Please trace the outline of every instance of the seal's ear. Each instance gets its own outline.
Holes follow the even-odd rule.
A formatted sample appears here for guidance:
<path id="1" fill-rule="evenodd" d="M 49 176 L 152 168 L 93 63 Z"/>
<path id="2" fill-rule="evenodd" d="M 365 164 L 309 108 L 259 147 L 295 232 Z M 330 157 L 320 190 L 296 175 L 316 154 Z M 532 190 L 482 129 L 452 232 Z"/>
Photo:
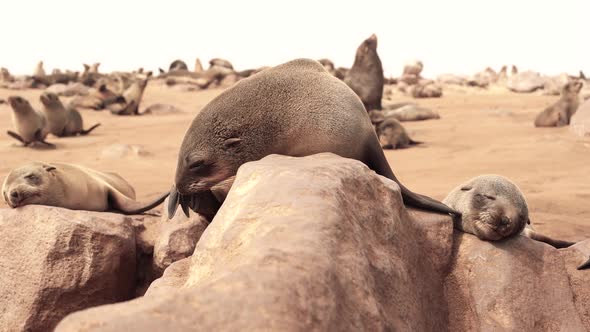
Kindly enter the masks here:
<path id="1" fill-rule="evenodd" d="M 527 224 L 531 224 L 530 218 L 527 218 Z"/>
<path id="2" fill-rule="evenodd" d="M 239 138 L 229 138 L 224 141 L 224 143 L 223 143 L 225 148 L 228 148 L 237 146 L 242 140 Z"/>
<path id="3" fill-rule="evenodd" d="M 461 191 L 469 191 L 473 188 L 470 186 L 465 186 L 461 188 Z"/>
<path id="4" fill-rule="evenodd" d="M 56 167 L 48 165 L 44 165 L 43 167 L 45 170 L 45 171 L 49 172 L 57 169 L 56 168 Z"/>

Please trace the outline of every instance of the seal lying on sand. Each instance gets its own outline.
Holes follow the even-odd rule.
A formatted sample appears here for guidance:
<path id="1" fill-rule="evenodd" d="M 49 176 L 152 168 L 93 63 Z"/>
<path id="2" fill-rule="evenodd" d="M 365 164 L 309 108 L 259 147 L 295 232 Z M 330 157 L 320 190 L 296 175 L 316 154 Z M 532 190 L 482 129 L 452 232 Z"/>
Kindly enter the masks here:
<path id="1" fill-rule="evenodd" d="M 135 201 L 135 191 L 123 178 L 114 173 L 104 173 L 78 165 L 63 163 L 54 163 L 32 162 L 11 171 L 4 182 L 2 189 L 3 196 L 7 204 L 12 208 L 32 204 L 54 206 L 77 210 L 100 211 L 113 211 L 125 214 L 139 214 L 149 210 L 161 204 L 169 194 L 165 194 L 148 204 L 139 203 Z"/>
<path id="2" fill-rule="evenodd" d="M 18 140 L 26 146 L 28 146 L 32 143 L 39 142 L 47 146 L 54 147 L 56 145 L 45 141 L 49 131 L 47 127 L 47 120 L 43 114 L 35 111 L 27 100 L 18 96 L 12 96 L 8 98 L 8 102 L 13 110 L 12 117 L 13 123 L 17 132 L 7 131 L 8 135 Z"/>
<path id="3" fill-rule="evenodd" d="M 528 207 L 525 197 L 517 186 L 506 178 L 498 175 L 481 175 L 470 180 L 452 190 L 442 202 L 462 213 L 460 216 L 454 216 L 454 224 L 455 228 L 464 232 L 476 235 L 479 239 L 487 241 L 498 241 L 520 234 L 535 240 L 546 243 L 556 248 L 566 248 L 576 243 L 551 238 L 538 233 L 533 228 L 530 221 Z"/>
<path id="4" fill-rule="evenodd" d="M 344 82 L 359 96 L 367 111 L 381 109 L 381 102 L 383 94 L 384 80 L 383 70 L 381 61 L 377 53 L 377 37 L 374 33 L 360 45 L 357 49 L 353 65 L 347 73 Z"/>
<path id="5" fill-rule="evenodd" d="M 383 149 L 401 149 L 410 147 L 412 145 L 422 144 L 422 142 L 415 141 L 410 138 L 405 129 L 399 121 L 392 117 L 386 118 L 382 111 L 373 110 L 368 113 L 372 123 L 375 125 L 375 130 L 381 145 Z"/>
<path id="6" fill-rule="evenodd" d="M 243 163 L 260 159 L 272 153 L 290 156 L 304 156 L 325 152 L 329 152 L 361 161 L 379 174 L 396 181 L 400 186 L 405 205 L 443 213 L 458 213 L 452 209 L 433 199 L 410 191 L 397 180 L 386 159 L 365 109 L 358 96 L 345 84 L 328 73 L 319 62 L 307 59 L 298 59 L 263 71 L 239 82 L 219 95 L 203 108 L 193 121 L 185 136 L 180 149 L 174 185 L 169 202 L 169 215 L 173 216 L 179 203 L 186 210 L 190 208 L 197 212 L 199 202 L 198 195 L 210 195 L 210 189 L 216 184 L 234 175 Z"/>
<path id="7" fill-rule="evenodd" d="M 44 106 L 43 110 L 48 121 L 48 130 L 54 135 L 59 137 L 81 135 L 86 135 L 99 126 L 99 123 L 86 130 L 83 129 L 83 122 L 81 114 L 76 109 L 71 107 L 65 108 L 57 95 L 53 93 L 46 92 L 41 95 L 40 100 Z"/>
<path id="8" fill-rule="evenodd" d="M 560 99 L 555 103 L 544 110 L 537 116 L 534 123 L 536 127 L 559 127 L 569 125 L 571 118 L 576 111 L 579 105 L 579 93 L 583 86 L 582 81 L 572 81 L 565 84 L 562 90 Z"/>

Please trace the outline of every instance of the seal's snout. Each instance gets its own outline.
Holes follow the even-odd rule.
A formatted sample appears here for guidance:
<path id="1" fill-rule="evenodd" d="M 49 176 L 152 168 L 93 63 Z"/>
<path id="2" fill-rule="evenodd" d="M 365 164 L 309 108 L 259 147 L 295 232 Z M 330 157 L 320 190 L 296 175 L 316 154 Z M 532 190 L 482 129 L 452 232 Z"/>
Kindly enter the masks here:
<path id="1" fill-rule="evenodd" d="M 12 207 L 17 207 L 22 201 L 22 197 L 23 197 L 16 189 L 12 189 L 14 190 L 10 191 L 9 197 L 7 200 L 7 204 Z"/>

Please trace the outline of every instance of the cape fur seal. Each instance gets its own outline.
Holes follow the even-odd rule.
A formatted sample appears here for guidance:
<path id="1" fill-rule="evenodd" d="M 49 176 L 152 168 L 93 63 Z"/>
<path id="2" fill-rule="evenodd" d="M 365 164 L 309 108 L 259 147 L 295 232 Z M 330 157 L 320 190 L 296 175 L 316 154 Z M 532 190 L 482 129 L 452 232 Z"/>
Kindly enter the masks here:
<path id="1" fill-rule="evenodd" d="M 357 49 L 353 66 L 347 73 L 344 82 L 359 96 L 367 111 L 376 109 L 380 111 L 384 84 L 384 75 L 381 61 L 377 53 L 377 37 L 374 33 L 360 45 Z"/>
<path id="2" fill-rule="evenodd" d="M 43 66 L 44 65 L 43 61 L 39 61 L 36 66 L 33 73 L 33 77 L 42 78 L 46 76 L 46 73 Z"/>
<path id="3" fill-rule="evenodd" d="M 112 114 L 121 115 L 139 115 L 139 106 L 150 77 L 151 77 L 151 72 L 149 72 L 144 79 L 138 79 L 133 83 L 123 92 L 122 96 L 125 102 L 124 104 L 113 104 L 110 108 Z"/>
<path id="4" fill-rule="evenodd" d="M 74 108 L 70 107 L 66 108 L 55 93 L 46 92 L 41 95 L 40 100 L 44 106 L 43 111 L 47 119 L 48 130 L 54 135 L 59 137 L 81 135 L 86 135 L 99 126 L 99 123 L 86 130 L 83 129 L 83 120 L 81 114 Z"/>
<path id="5" fill-rule="evenodd" d="M 2 192 L 6 203 L 13 208 L 26 205 L 33 204 L 61 207 L 76 210 L 101 211 L 113 211 L 125 214 L 139 214 L 149 210 L 161 204 L 169 194 L 165 194 L 148 204 L 139 203 L 135 201 L 135 192 L 132 186 L 116 173 L 105 173 L 74 164 L 57 163 L 32 162 L 11 171 L 3 183 Z"/>
<path id="6" fill-rule="evenodd" d="M 379 140 L 379 142 L 383 149 L 401 149 L 410 147 L 412 145 L 422 144 L 422 142 L 415 141 L 410 138 L 402 124 L 396 119 L 391 117 L 387 118 L 384 115 L 382 111 L 373 110 L 368 113 L 372 123 L 375 125 L 375 130 Z"/>
<path id="7" fill-rule="evenodd" d="M 566 83 L 562 89 L 560 99 L 555 103 L 547 108 L 538 115 L 535 120 L 534 123 L 536 127 L 559 127 L 569 125 L 571 118 L 576 111 L 579 105 L 579 93 L 583 86 L 582 81 L 573 81 Z"/>
<path id="8" fill-rule="evenodd" d="M 169 67 L 169 71 L 180 70 L 188 70 L 188 67 L 184 61 L 178 59 L 172 62 Z"/>
<path id="9" fill-rule="evenodd" d="M 397 180 L 386 159 L 366 111 L 357 95 L 342 82 L 328 73 L 319 62 L 307 59 L 297 59 L 263 71 L 239 82 L 216 97 L 196 116 L 184 137 L 179 154 L 175 178 L 175 186 L 172 190 L 169 202 L 169 215 L 173 216 L 179 203 L 185 212 L 189 208 L 198 212 L 200 195 L 211 195 L 210 189 L 218 183 L 234 175 L 243 163 L 260 159 L 271 154 L 280 154 L 290 156 L 305 156 L 325 152 L 331 152 L 344 157 L 359 160 L 381 175 L 393 180 L 399 184 L 404 203 L 410 206 L 443 213 L 457 213 L 456 211 L 433 199 L 410 191 Z"/>
<path id="10" fill-rule="evenodd" d="M 563 248 L 571 246 L 573 242 L 552 239 L 535 232 L 530 221 L 528 207 L 526 200 L 520 189 L 507 178 L 497 175 L 480 175 L 453 189 L 443 201 L 447 205 L 461 212 L 462 216 L 454 216 L 455 228 L 475 235 L 482 240 L 491 241 L 500 240 L 520 234 L 539 241 L 547 243 L 557 248 Z"/>
<path id="11" fill-rule="evenodd" d="M 47 146 L 54 147 L 56 145 L 45 141 L 45 139 L 49 133 L 47 126 L 47 121 L 44 115 L 34 110 L 29 102 L 25 99 L 19 96 L 9 96 L 8 101 L 13 111 L 12 119 L 16 132 L 7 131 L 8 135 L 18 140 L 26 146 L 28 146 L 35 142 L 39 142 Z"/>

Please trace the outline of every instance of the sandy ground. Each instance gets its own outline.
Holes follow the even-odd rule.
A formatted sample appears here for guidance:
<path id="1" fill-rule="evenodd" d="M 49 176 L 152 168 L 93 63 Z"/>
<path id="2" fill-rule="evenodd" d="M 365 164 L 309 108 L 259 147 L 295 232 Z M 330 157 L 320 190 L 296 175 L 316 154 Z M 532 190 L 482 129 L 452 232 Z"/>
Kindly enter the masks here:
<path id="1" fill-rule="evenodd" d="M 514 94 L 504 91 L 445 91 L 445 96 L 439 99 L 418 100 L 420 104 L 440 112 L 441 120 L 404 123 L 412 138 L 426 143 L 406 150 L 387 151 L 386 155 L 398 178 L 410 189 L 440 199 L 456 186 L 474 176 L 489 173 L 504 175 L 518 184 L 527 197 L 532 221 L 538 230 L 548 235 L 570 240 L 579 240 L 590 237 L 590 138 L 582 139 L 571 134 L 567 128 L 536 129 L 532 124 L 537 113 L 559 97 L 551 96 Z M 12 128 L 10 107 L 5 104 L 0 106 L 0 180 L 2 181 L 11 169 L 30 161 L 56 161 L 78 163 L 100 170 L 118 172 L 135 187 L 139 200 L 146 200 L 170 189 L 175 170 L 178 151 L 185 132 L 193 118 L 206 103 L 222 91 L 212 90 L 197 92 L 183 92 L 151 82 L 144 96 L 142 107 L 157 103 L 172 104 L 182 109 L 183 113 L 134 117 L 117 117 L 105 112 L 81 110 L 87 127 L 99 121 L 103 125 L 86 137 L 61 138 L 49 137 L 49 141 L 58 145 L 57 150 L 43 150 L 19 147 L 4 131 Z M 103 149 L 117 143 L 143 146 L 149 155 L 112 158 L 102 156 Z M 28 98 L 35 106 L 40 107 L 40 90 L 14 91 L 0 89 L 0 99 L 16 94 Z M 404 97 L 396 97 L 394 101 L 412 100 Z M 6 204 L 2 202 L 0 207 L 5 208 Z"/>

